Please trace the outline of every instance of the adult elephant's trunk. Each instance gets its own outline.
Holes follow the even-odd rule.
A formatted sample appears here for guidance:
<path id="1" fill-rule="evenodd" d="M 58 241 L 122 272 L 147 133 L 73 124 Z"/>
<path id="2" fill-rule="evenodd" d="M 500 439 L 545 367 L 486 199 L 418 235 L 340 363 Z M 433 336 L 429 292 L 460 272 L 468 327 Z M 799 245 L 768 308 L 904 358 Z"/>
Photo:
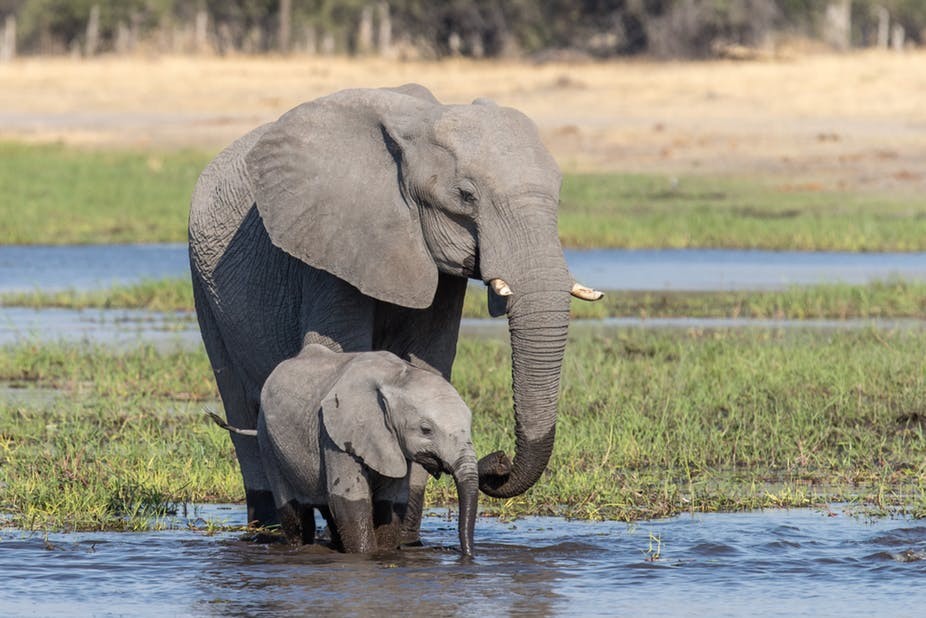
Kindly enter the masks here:
<path id="1" fill-rule="evenodd" d="M 513 462 L 501 451 L 488 455 L 479 462 L 480 489 L 491 497 L 506 498 L 521 494 L 532 486 L 544 471 L 553 449 L 555 433 L 560 374 L 568 327 L 569 294 L 568 286 L 560 285 L 558 289 L 538 289 L 525 278 L 518 286 L 512 282 L 512 293 L 508 313 L 512 355 L 512 382 L 515 418 L 516 450 Z M 527 293 L 518 293 L 518 287 L 528 287 Z"/>
<path id="2" fill-rule="evenodd" d="M 477 509 L 479 486 L 475 453 L 471 451 L 459 459 L 453 468 L 452 473 L 457 488 L 459 509 L 459 538 L 462 553 L 467 556 L 473 556 L 474 530 Z"/>

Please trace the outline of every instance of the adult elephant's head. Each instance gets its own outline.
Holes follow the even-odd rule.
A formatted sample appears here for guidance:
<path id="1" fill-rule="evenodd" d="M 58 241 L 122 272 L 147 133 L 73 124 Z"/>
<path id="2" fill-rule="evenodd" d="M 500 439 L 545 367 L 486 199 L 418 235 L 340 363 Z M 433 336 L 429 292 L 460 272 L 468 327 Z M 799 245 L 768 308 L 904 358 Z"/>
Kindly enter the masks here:
<path id="1" fill-rule="evenodd" d="M 542 474 L 553 448 L 560 372 L 567 331 L 570 293 L 576 285 L 569 274 L 558 237 L 557 212 L 561 175 L 530 119 L 515 110 L 479 100 L 470 105 L 441 105 L 423 86 L 409 85 L 394 89 L 343 91 L 296 107 L 269 127 L 246 158 L 257 206 L 271 240 L 290 255 L 344 279 L 369 296 L 404 307 L 425 308 L 432 304 L 440 272 L 483 280 L 490 285 L 490 308 L 495 313 L 507 312 L 511 337 L 517 450 L 513 461 L 499 451 L 480 460 L 480 488 L 491 496 L 510 497 L 528 490 Z"/>

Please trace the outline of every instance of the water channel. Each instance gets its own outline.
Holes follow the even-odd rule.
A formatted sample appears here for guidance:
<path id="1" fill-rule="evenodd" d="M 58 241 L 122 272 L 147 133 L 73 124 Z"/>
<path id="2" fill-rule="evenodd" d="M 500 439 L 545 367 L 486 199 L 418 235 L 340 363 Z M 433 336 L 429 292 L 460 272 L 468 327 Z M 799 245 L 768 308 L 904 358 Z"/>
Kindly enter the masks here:
<path id="1" fill-rule="evenodd" d="M 926 281 L 926 253 L 890 253 L 782 252 L 700 249 L 684 250 L 566 250 L 566 257 L 573 275 L 587 285 L 611 290 L 706 290 L 769 289 L 795 285 L 839 282 L 855 285 L 895 277 Z M 135 282 L 144 279 L 189 276 L 186 244 L 155 244 L 151 245 L 25 246 L 0 246 L 0 292 L 71 289 L 81 290 Z"/>

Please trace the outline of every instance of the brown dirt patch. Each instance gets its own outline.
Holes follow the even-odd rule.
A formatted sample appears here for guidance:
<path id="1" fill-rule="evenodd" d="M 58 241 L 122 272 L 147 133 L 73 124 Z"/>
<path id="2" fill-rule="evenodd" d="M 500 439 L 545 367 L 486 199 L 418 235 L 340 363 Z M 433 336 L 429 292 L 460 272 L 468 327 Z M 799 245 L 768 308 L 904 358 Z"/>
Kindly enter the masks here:
<path id="1" fill-rule="evenodd" d="M 171 148 L 181 146 L 220 148 L 254 126 L 273 119 L 296 104 L 347 87 L 394 85 L 414 81 L 428 86 L 443 102 L 460 103 L 483 95 L 524 111 L 537 122 L 551 150 L 565 169 L 772 176 L 793 186 L 812 185 L 827 189 L 926 191 L 926 52 L 892 53 L 865 52 L 846 55 L 817 55 L 787 60 L 665 63 L 628 61 L 571 65 L 457 61 L 404 63 L 336 58 L 105 58 L 89 61 L 61 59 L 25 59 L 0 67 L 0 137 L 36 141 L 58 140 L 82 145 Z"/>

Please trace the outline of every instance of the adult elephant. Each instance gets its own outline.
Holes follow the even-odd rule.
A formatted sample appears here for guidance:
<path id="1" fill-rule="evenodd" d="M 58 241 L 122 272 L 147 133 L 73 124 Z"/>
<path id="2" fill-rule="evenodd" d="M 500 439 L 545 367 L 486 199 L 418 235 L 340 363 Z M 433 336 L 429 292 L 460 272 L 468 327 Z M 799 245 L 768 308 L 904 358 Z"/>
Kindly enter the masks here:
<path id="1" fill-rule="evenodd" d="M 569 275 L 556 230 L 560 173 L 530 120 L 521 113 L 480 99 L 469 105 L 442 105 L 422 86 L 408 85 L 397 88 L 347 90 L 303 104 L 234 142 L 203 171 L 193 194 L 189 225 L 190 258 L 197 316 L 230 425 L 255 428 L 262 384 L 277 365 L 314 342 L 336 351 L 388 350 L 407 361 L 450 378 L 468 277 L 489 283 L 489 306 L 494 315 L 507 312 L 512 350 L 516 451 L 513 461 L 499 451 L 479 461 L 480 489 L 494 498 L 516 496 L 532 486 L 544 470 L 553 447 L 560 371 L 567 331 L 570 292 L 592 299 L 600 294 L 574 283 Z M 254 439 L 233 437 L 246 491 L 249 521 L 272 522 L 275 517 L 272 497 Z M 427 473 L 418 466 L 412 472 L 409 508 L 403 538 L 416 540 Z"/>

